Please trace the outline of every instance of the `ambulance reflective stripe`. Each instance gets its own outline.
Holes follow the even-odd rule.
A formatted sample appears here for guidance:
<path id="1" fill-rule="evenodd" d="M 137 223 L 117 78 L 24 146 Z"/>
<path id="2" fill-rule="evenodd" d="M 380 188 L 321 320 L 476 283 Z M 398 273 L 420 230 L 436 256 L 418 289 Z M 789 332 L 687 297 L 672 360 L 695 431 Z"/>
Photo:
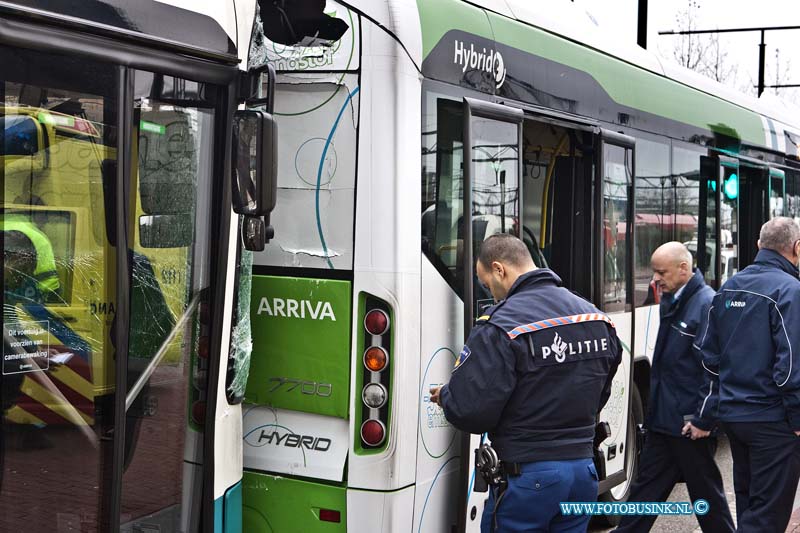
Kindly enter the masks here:
<path id="1" fill-rule="evenodd" d="M 559 326 L 584 322 L 597 321 L 607 322 L 613 329 L 614 325 L 610 318 L 605 315 L 598 313 L 589 313 L 587 314 L 582 314 L 551 318 L 529 324 L 521 325 L 516 327 L 507 333 L 510 339 L 514 339 L 518 336 L 523 334 L 542 330 Z"/>
<path id="2" fill-rule="evenodd" d="M 91 349 L 88 343 L 46 308 L 38 304 L 23 306 L 23 310 L 28 316 L 19 316 L 20 321 L 48 321 L 51 346 L 61 346 L 64 350 L 75 354 L 65 364 L 50 368 L 48 372 L 31 372 L 26 374 L 21 386 L 21 392 L 16 401 L 16 405 L 6 414 L 11 421 L 19 423 L 30 423 L 38 425 L 93 424 L 95 388 L 91 379 L 90 357 Z M 65 399 L 72 407 L 64 405 Z"/>
<path id="3" fill-rule="evenodd" d="M 79 425 L 88 425 L 93 423 L 92 418 L 72 403 L 72 407 L 65 405 L 63 400 L 50 391 L 39 381 L 27 375 L 20 388 L 21 393 L 19 400 L 23 408 L 39 418 L 47 424 L 58 425 L 74 424 Z"/>

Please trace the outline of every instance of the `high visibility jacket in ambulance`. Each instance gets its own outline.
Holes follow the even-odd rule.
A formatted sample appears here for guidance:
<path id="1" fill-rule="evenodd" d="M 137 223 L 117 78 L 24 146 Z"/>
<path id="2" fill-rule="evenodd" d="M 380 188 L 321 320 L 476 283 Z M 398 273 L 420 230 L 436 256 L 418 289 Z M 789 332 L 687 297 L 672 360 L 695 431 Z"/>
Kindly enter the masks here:
<path id="1" fill-rule="evenodd" d="M 713 299 L 707 327 L 699 341 L 705 369 L 705 384 L 701 387 L 698 416 L 701 420 L 716 419 L 725 422 L 772 422 L 787 421 L 793 430 L 800 431 L 800 284 L 797 267 L 775 251 L 763 249 L 758 252 L 754 262 L 727 281 Z M 706 430 L 708 425 L 694 423 Z"/>
<path id="2" fill-rule="evenodd" d="M 43 294 L 58 291 L 60 286 L 53 249 L 49 238 L 31 221 L 26 216 L 13 215 L 6 215 L 2 222 L 3 231 L 18 231 L 26 235 L 33 245 L 36 252 L 36 266 L 33 274 L 38 288 Z"/>
<path id="3" fill-rule="evenodd" d="M 447 421 L 460 430 L 478 434 L 488 432 L 492 444 L 501 460 L 520 463 L 536 461 L 589 458 L 593 456 L 592 444 L 598 413 L 608 400 L 613 376 L 621 360 L 621 347 L 612 322 L 591 304 L 562 287 L 560 278 L 549 269 L 538 269 L 523 275 L 513 284 L 506 299 L 489 309 L 472 330 L 457 361 L 449 383 L 440 390 L 440 400 Z"/>

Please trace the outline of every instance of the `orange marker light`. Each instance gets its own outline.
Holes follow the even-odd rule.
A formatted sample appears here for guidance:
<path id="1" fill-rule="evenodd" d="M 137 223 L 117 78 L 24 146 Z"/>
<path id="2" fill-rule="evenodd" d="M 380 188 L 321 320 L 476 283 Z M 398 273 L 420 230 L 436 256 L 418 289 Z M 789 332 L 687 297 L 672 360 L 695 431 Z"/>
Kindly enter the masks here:
<path id="1" fill-rule="evenodd" d="M 365 351 L 363 359 L 365 367 L 371 371 L 376 372 L 380 372 L 387 366 L 388 360 L 388 355 L 385 349 L 378 346 L 374 346 L 369 348 Z"/>

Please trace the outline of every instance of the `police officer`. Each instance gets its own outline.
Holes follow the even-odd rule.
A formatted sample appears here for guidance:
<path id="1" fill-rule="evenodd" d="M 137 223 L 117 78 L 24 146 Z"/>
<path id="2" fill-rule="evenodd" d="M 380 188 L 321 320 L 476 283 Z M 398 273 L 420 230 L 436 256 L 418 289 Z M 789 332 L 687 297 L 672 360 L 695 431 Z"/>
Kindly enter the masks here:
<path id="1" fill-rule="evenodd" d="M 660 323 L 652 363 L 647 421 L 648 434 L 641 456 L 637 478 L 631 490 L 629 501 L 666 501 L 676 483 L 685 479 L 691 500 L 705 499 L 709 504 L 710 512 L 696 516 L 704 532 L 733 532 L 734 526 L 725 495 L 720 472 L 714 460 L 715 437 L 696 427 L 692 436 L 690 424 L 698 406 L 698 391 L 704 379 L 700 352 L 692 347 L 698 331 L 702 330 L 714 293 L 705 283 L 701 271 L 692 269 L 692 255 L 681 242 L 669 242 L 657 248 L 650 259 L 655 281 L 665 293 L 660 305 Z M 616 532 L 648 532 L 656 519 L 654 515 L 625 515 Z M 711 429 L 713 421 L 695 421 L 696 425 Z"/>
<path id="2" fill-rule="evenodd" d="M 536 268 L 524 243 L 509 234 L 496 234 L 482 243 L 476 267 L 479 280 L 489 289 L 497 304 L 479 318 L 466 343 L 453 371 L 449 384 L 431 389 L 432 399 L 441 406 L 448 421 L 459 430 L 479 434 L 487 432 L 505 473 L 504 482 L 493 486 L 481 522 L 481 532 L 554 531 L 585 531 L 589 516 L 561 516 L 559 502 L 597 500 L 598 478 L 592 458 L 597 414 L 608 399 L 613 376 L 621 358 L 621 348 L 611 321 L 591 304 L 562 287 L 560 278 L 550 270 Z"/>
<path id="3" fill-rule="evenodd" d="M 800 229 L 791 218 L 777 217 L 762 225 L 755 262 L 728 280 L 713 299 L 707 326 L 700 340 L 706 381 L 702 387 L 697 420 L 716 418 L 723 423 L 731 444 L 738 530 L 745 532 L 784 532 L 789 521 L 800 474 L 800 326 L 800 284 L 797 265 L 800 258 Z M 703 423 L 693 422 L 691 429 L 709 429 Z"/>

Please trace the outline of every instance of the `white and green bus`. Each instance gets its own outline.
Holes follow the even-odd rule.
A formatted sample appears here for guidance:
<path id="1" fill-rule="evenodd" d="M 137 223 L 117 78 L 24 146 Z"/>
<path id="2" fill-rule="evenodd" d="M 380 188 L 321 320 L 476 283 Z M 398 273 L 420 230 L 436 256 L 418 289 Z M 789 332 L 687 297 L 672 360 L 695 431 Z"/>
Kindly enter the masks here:
<path id="1" fill-rule="evenodd" d="M 612 428 L 597 453 L 601 500 L 625 500 L 637 465 L 637 425 L 642 423 L 658 322 L 657 295 L 651 288 L 650 252 L 672 239 L 687 243 L 712 287 L 753 259 L 759 224 L 776 213 L 800 217 L 800 118 L 787 107 L 746 97 L 660 60 L 640 47 L 615 43 L 571 2 L 538 3 L 521 0 L 328 0 L 324 12 L 348 25 L 343 36 L 328 47 L 283 45 L 302 22 L 302 8 L 289 13 L 280 2 L 269 3 L 254 31 L 248 66 L 272 65 L 277 72 L 273 111 L 280 127 L 278 201 L 271 219 L 278 233 L 265 252 L 256 254 L 251 307 L 254 349 L 244 408 L 244 523 L 246 531 L 476 531 L 486 494 L 472 492 L 472 451 L 478 438 L 457 432 L 428 397 L 429 386 L 446 382 L 474 318 L 489 297 L 474 284 L 474 254 L 482 239 L 495 232 L 511 232 L 525 240 L 538 266 L 553 268 L 567 287 L 591 300 L 614 320 L 625 351 L 608 404 L 598 417 Z"/>
<path id="2" fill-rule="evenodd" d="M 238 260 L 245 248 L 263 249 L 267 228 L 264 218 L 275 200 L 268 182 L 274 177 L 274 122 L 263 112 L 235 112 L 251 93 L 245 68 L 256 4 L 255 0 L 224 4 L 216 2 L 93 0 L 62 2 L 23 0 L 0 2 L 0 180 L 3 188 L 0 241 L 4 250 L 3 355 L 0 377 L 0 531 L 163 532 L 240 532 L 242 483 L 241 406 L 249 354 L 247 313 L 236 308 L 238 289 L 248 286 L 249 269 Z M 246 291 L 237 301 L 249 305 Z"/>

